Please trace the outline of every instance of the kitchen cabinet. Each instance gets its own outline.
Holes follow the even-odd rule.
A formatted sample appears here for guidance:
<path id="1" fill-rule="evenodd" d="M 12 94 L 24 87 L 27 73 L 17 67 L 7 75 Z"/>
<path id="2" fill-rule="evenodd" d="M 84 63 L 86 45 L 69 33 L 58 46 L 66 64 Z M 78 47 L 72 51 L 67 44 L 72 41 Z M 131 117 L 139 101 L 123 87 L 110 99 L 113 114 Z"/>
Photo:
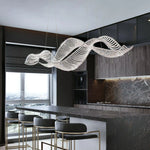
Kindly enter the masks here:
<path id="1" fill-rule="evenodd" d="M 122 77 L 137 76 L 150 75 L 150 45 L 142 45 L 140 46 L 136 46 L 129 52 L 124 55 L 124 56 L 116 58 L 106 58 L 102 56 L 96 55 L 95 56 L 95 79 L 101 79 L 118 77 Z"/>

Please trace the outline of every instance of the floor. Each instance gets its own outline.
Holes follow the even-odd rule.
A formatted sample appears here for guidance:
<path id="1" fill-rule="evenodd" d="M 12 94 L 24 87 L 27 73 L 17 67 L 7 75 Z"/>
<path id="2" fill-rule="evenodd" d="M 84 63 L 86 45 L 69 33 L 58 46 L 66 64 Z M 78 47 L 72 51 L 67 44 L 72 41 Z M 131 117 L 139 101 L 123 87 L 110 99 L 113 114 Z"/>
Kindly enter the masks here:
<path id="1" fill-rule="evenodd" d="M 5 147 L 0 147 L 0 150 L 5 150 Z"/>
<path id="2" fill-rule="evenodd" d="M 44 145 L 43 149 L 44 147 L 44 150 L 50 150 L 50 146 Z M 50 140 L 48 139 L 46 140 L 42 140 L 43 142 L 50 143 Z M 19 143 L 16 143 L 12 144 L 7 145 L 9 146 L 14 146 L 18 144 Z M 0 150 L 5 150 L 5 146 L 1 147 L 0 146 Z M 30 142 L 28 142 L 29 145 L 33 145 L 32 144 L 31 140 Z M 39 149 L 41 146 L 41 140 L 39 143 Z M 58 145 L 60 146 L 61 145 L 61 141 L 59 141 Z M 27 147 L 27 150 L 31 150 L 33 149 L 29 147 L 28 149 Z M 66 147 L 67 146 L 68 148 L 68 143 L 64 145 Z M 10 149 L 11 150 L 17 150 L 18 148 L 14 149 Z M 19 149 L 22 150 L 22 149 L 23 148 Z M 51 149 L 54 150 L 54 149 L 55 148 Z M 54 141 L 53 142 L 54 144 Z M 8 149 L 8 150 L 9 150 L 9 149 Z"/>

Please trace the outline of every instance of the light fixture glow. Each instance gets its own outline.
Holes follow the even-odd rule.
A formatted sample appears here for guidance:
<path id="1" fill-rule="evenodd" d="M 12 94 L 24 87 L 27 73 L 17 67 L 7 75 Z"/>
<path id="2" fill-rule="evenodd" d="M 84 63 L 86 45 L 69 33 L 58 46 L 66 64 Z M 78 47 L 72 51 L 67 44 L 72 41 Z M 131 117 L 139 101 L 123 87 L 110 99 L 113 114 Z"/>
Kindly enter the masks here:
<path id="1" fill-rule="evenodd" d="M 55 55 L 53 55 L 50 51 L 46 50 L 44 50 L 39 54 L 29 54 L 26 59 L 25 64 L 28 65 L 34 65 L 38 63 L 48 68 L 55 67 L 62 70 L 67 71 L 72 71 L 78 68 L 85 60 L 89 54 L 92 50 L 98 54 L 105 57 L 110 58 L 114 58 L 122 56 L 126 53 L 130 51 L 133 47 L 134 46 L 129 47 L 129 48 L 124 45 L 122 46 L 120 46 L 120 44 L 112 38 L 108 36 L 99 36 L 101 37 L 89 39 L 88 41 L 84 42 L 81 40 L 74 38 L 69 38 L 64 41 L 60 46 L 57 51 Z M 108 48 L 108 49 L 97 47 L 94 46 L 95 43 L 99 43 L 97 42 L 103 42 Z M 47 63 L 44 63 L 40 62 L 40 59 L 44 60 Z"/>
<path id="2" fill-rule="evenodd" d="M 150 19 L 148 19 L 148 22 L 150 22 Z"/>

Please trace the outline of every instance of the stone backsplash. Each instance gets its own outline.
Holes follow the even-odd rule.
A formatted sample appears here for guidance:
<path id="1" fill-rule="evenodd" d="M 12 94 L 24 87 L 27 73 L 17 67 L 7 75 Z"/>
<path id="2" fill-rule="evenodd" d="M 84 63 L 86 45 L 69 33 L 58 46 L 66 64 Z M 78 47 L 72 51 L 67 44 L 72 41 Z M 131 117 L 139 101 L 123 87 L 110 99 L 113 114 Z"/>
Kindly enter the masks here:
<path id="1" fill-rule="evenodd" d="M 128 105 L 126 104 L 133 105 L 150 105 L 150 77 L 139 77 L 137 78 L 116 79 L 113 79 L 105 80 L 105 102 L 110 102 L 113 104 L 123 104 Z"/>

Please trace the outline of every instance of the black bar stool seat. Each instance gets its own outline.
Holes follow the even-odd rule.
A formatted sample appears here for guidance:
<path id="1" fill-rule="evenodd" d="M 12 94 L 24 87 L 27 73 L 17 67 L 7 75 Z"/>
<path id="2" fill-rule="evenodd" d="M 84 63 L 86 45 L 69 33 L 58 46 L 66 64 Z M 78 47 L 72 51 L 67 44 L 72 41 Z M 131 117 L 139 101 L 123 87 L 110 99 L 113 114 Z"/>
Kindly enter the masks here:
<path id="1" fill-rule="evenodd" d="M 33 127 L 33 123 L 24 123 L 24 127 L 29 128 Z"/>
<path id="2" fill-rule="evenodd" d="M 21 123 L 20 121 L 16 120 L 8 120 L 8 123 L 12 124 L 16 124 Z"/>
<path id="3" fill-rule="evenodd" d="M 95 138 L 99 137 L 95 134 L 64 134 L 63 137 L 64 139 L 69 140 L 78 140 L 89 139 Z M 58 134 L 58 136 L 57 134 L 58 138 L 62 138 L 62 134 Z"/>
<path id="4" fill-rule="evenodd" d="M 19 114 L 19 119 L 22 124 L 25 128 L 30 128 L 34 127 L 33 122 L 34 117 L 38 116 L 36 115 L 26 115 L 22 113 Z"/>
<path id="5" fill-rule="evenodd" d="M 6 113 L 6 117 L 9 118 L 18 120 L 18 113 L 14 111 L 9 111 Z"/>
<path id="6" fill-rule="evenodd" d="M 14 111 L 8 111 L 6 114 L 7 120 L 8 118 L 8 123 L 12 124 L 16 124 L 21 123 L 18 119 L 18 113 Z"/>
<path id="7" fill-rule="evenodd" d="M 55 129 L 43 128 L 39 128 L 38 131 L 40 133 L 55 133 Z"/>
<path id="8" fill-rule="evenodd" d="M 36 115 L 25 115 L 24 113 L 20 113 L 18 116 L 19 120 L 22 122 L 33 122 L 34 117 L 38 116 Z"/>

